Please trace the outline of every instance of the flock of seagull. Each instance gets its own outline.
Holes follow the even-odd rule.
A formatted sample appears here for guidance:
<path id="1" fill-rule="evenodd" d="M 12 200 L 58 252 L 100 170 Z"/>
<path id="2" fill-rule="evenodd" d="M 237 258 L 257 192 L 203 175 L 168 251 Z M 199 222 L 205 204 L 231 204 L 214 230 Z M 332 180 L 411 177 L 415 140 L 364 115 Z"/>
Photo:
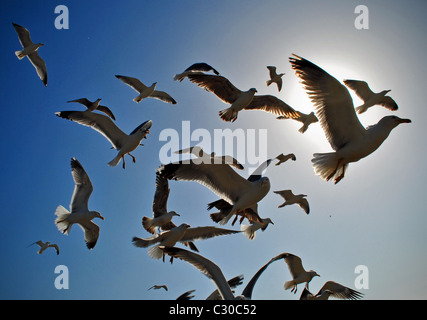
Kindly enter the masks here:
<path id="1" fill-rule="evenodd" d="M 148 255 L 154 259 L 164 259 L 168 255 L 172 264 L 174 258 L 181 259 L 191 264 L 213 281 L 218 289 L 207 298 L 228 300 L 241 299 L 251 299 L 254 286 L 260 276 L 272 262 L 282 260 L 287 264 L 292 280 L 285 282 L 284 289 L 296 293 L 298 284 L 306 283 L 300 299 L 327 299 L 331 296 L 342 299 L 360 299 L 364 294 L 332 281 L 328 281 L 317 294 L 312 294 L 308 287 L 309 282 L 318 275 L 314 270 L 304 270 L 301 258 L 291 253 L 281 253 L 267 262 L 253 277 L 239 296 L 233 289 L 242 283 L 243 275 L 227 281 L 218 265 L 199 254 L 194 241 L 221 236 L 243 233 L 248 239 L 253 240 L 258 229 L 265 231 L 269 224 L 273 224 L 270 218 L 261 218 L 258 212 L 258 203 L 270 192 L 270 179 L 262 175 L 273 160 L 278 160 L 277 166 L 289 160 L 296 161 L 295 154 L 281 154 L 264 162 L 246 179 L 237 172 L 244 166 L 231 156 L 218 156 L 214 153 L 208 154 L 197 146 L 175 152 L 189 155 L 191 159 L 160 165 L 156 170 L 156 188 L 152 205 L 153 217 L 142 217 L 142 228 L 151 235 L 145 238 L 132 237 L 134 247 L 147 248 Z M 366 128 L 362 126 L 357 115 L 376 105 L 395 111 L 398 107 L 395 101 L 388 95 L 389 89 L 375 94 L 364 81 L 345 79 L 342 83 L 315 64 L 294 54 L 289 62 L 314 105 L 314 111 L 308 114 L 295 110 L 282 100 L 272 95 L 257 95 L 255 87 L 243 92 L 207 63 L 196 63 L 172 78 L 180 82 L 186 79 L 216 96 L 229 106 L 219 112 L 219 117 L 226 122 L 236 122 L 239 112 L 246 110 L 262 110 L 276 115 L 278 119 L 293 119 L 304 124 L 298 131 L 303 134 L 312 123 L 319 122 L 333 150 L 328 153 L 315 153 L 312 161 L 315 174 L 326 181 L 333 180 L 336 184 L 343 178 L 350 162 L 356 162 L 374 152 L 385 140 L 393 129 L 400 124 L 412 122 L 393 115 L 384 117 L 375 125 Z M 141 141 L 151 132 L 152 120 L 143 122 L 129 134 L 124 133 L 115 123 L 115 116 L 109 108 L 100 104 L 101 98 L 92 102 L 87 97 L 68 101 L 68 103 L 79 103 L 87 108 L 83 111 L 61 111 L 54 114 L 59 117 L 92 128 L 104 136 L 118 152 L 115 158 L 108 162 L 108 166 L 116 166 L 122 161 L 125 170 L 125 155 L 129 155 L 135 164 L 136 158 L 131 153 L 141 145 Z M 192 227 L 186 222 L 176 226 L 172 220 L 176 216 L 181 216 L 177 212 L 168 210 L 167 205 L 170 190 L 168 180 L 197 182 L 212 191 L 219 199 L 208 204 L 209 211 L 214 208 L 220 211 L 210 214 L 212 221 L 225 226 L 233 217 L 232 226 L 240 216 L 240 231 L 212 226 Z M 100 227 L 91 220 L 97 218 L 105 220 L 99 212 L 89 210 L 88 204 L 93 188 L 91 180 L 80 162 L 74 156 L 71 160 L 71 173 L 75 185 L 70 204 L 70 211 L 61 205 L 57 206 L 55 223 L 59 231 L 66 235 L 70 233 L 71 228 L 75 223 L 82 228 L 87 248 L 94 249 L 99 237 Z M 32 42 L 28 29 L 13 23 L 23 49 L 15 52 L 18 59 L 28 58 L 35 68 L 40 79 L 47 87 L 47 71 L 45 61 L 38 55 L 38 49 L 44 44 Z M 148 86 L 136 78 L 116 74 L 118 79 L 139 93 L 132 101 L 138 103 L 147 98 L 154 98 L 170 104 L 178 103 L 167 92 L 157 90 L 157 81 Z M 307 215 L 311 211 L 305 194 L 295 194 L 290 190 L 273 191 L 285 200 L 278 208 L 297 203 Z M 277 73 L 275 66 L 268 66 L 270 79 L 265 82 L 267 86 L 276 84 L 278 92 L 282 90 L 284 73 Z M 40 247 L 39 254 L 51 247 L 59 254 L 59 245 L 41 241 L 33 242 Z M 355 107 L 347 87 L 354 91 L 364 102 L 362 106 Z M 192 289 L 180 296 L 178 300 L 194 298 Z M 150 289 L 168 289 L 166 285 L 153 285 Z M 184 244 L 189 250 L 177 247 L 177 243 Z M 249 221 L 249 225 L 242 224 L 245 218 Z"/>

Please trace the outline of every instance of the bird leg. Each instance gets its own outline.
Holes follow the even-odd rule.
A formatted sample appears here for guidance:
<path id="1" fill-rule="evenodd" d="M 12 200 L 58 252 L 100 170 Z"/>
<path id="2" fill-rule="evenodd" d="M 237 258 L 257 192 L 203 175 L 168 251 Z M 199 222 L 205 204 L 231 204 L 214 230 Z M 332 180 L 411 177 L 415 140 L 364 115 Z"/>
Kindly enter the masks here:
<path id="1" fill-rule="evenodd" d="M 129 153 L 127 154 L 130 155 L 132 157 L 134 164 L 136 162 L 136 158 L 134 156 Z"/>
<path id="2" fill-rule="evenodd" d="M 232 225 L 233 227 L 237 219 L 238 215 L 236 214 L 234 219 L 232 223 Z"/>
<path id="3" fill-rule="evenodd" d="M 297 286 L 295 283 L 291 291 L 291 293 L 292 291 L 295 295 L 297 291 Z"/>

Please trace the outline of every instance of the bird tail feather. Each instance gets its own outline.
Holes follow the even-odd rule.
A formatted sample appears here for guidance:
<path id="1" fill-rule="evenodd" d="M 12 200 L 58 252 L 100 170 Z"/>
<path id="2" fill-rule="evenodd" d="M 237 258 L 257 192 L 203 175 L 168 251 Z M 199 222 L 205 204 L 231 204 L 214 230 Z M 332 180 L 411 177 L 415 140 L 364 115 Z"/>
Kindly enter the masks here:
<path id="1" fill-rule="evenodd" d="M 266 85 L 269 86 L 274 82 L 272 80 L 268 80 L 267 82 L 266 80 Z"/>
<path id="2" fill-rule="evenodd" d="M 73 224 L 68 221 L 68 217 L 70 216 L 70 212 L 61 205 L 59 205 L 56 210 L 54 214 L 58 217 L 55 219 L 55 223 L 59 231 L 60 231 L 64 234 L 69 234 L 72 225 Z"/>
<path id="3" fill-rule="evenodd" d="M 222 120 L 229 122 L 233 122 L 237 119 L 238 113 L 238 111 L 233 110 L 231 107 L 220 111 L 219 114 Z"/>
<path id="4" fill-rule="evenodd" d="M 287 290 L 291 289 L 295 284 L 293 280 L 289 280 L 291 281 L 286 281 L 284 284 L 284 289 Z"/>
<path id="5" fill-rule="evenodd" d="M 22 59 L 26 56 L 22 55 L 22 50 L 18 50 L 20 51 L 15 51 L 15 54 L 20 61 Z"/>
<path id="6" fill-rule="evenodd" d="M 154 246 L 149 249 L 148 250 L 148 255 L 152 258 L 157 260 L 163 257 L 164 253 L 164 251 L 159 247 L 161 246 L 158 245 Z"/>
<path id="7" fill-rule="evenodd" d="M 337 170 L 338 162 L 338 158 L 335 152 L 329 153 L 315 153 L 313 156 L 315 157 L 311 160 L 316 175 L 320 176 L 323 180 L 327 181 L 332 178 L 336 177 L 339 170 Z"/>
<path id="8" fill-rule="evenodd" d="M 108 165 L 114 167 L 118 165 L 122 157 L 120 154 L 120 152 L 115 158 L 108 163 Z"/>
<path id="9" fill-rule="evenodd" d="M 255 239 L 255 235 L 256 235 L 254 231 L 253 230 L 250 225 L 241 225 L 241 230 L 244 235 L 250 240 L 251 240 Z"/>

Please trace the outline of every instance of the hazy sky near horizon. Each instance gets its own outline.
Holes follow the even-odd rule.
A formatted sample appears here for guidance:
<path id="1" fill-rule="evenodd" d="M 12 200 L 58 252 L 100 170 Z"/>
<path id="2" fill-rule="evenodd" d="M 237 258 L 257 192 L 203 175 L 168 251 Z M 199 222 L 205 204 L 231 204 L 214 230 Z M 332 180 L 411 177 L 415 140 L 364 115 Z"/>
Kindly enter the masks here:
<path id="1" fill-rule="evenodd" d="M 294 153 L 298 160 L 277 166 L 271 165 L 265 173 L 271 180 L 271 191 L 259 204 L 259 215 L 272 218 L 274 224 L 251 241 L 239 234 L 196 242 L 199 252 L 219 265 L 227 278 L 243 274 L 246 281 L 235 291 L 239 294 L 255 272 L 271 258 L 285 251 L 301 256 L 305 268 L 317 271 L 321 275 L 310 282 L 310 290 L 316 293 L 328 279 L 356 289 L 356 266 L 367 266 L 369 289 L 360 289 L 367 299 L 427 299 L 426 213 L 425 126 L 427 114 L 423 97 L 425 83 L 427 43 L 425 39 L 427 29 L 425 1 L 293 1 L 277 0 L 189 1 L 50 1 L 0 1 L 1 49 L 0 53 L 2 110 L 0 122 L 3 170 L 0 205 L 0 252 L 0 299 L 175 299 L 184 291 L 195 289 L 196 299 L 205 299 L 215 288 L 213 283 L 188 263 L 176 259 L 173 264 L 151 259 L 144 249 L 133 247 L 132 236 L 149 237 L 141 224 L 142 216 L 150 216 L 155 187 L 155 170 L 161 164 L 166 144 L 179 148 L 198 144 L 203 133 L 204 145 L 216 151 L 215 133 L 230 129 L 244 134 L 231 150 L 246 167 L 240 174 L 247 178 L 257 158 L 274 157 L 281 153 Z M 314 152 L 332 151 L 318 123 L 311 125 L 305 134 L 298 133 L 299 123 L 289 120 L 277 120 L 274 115 L 260 111 L 241 111 L 235 123 L 222 122 L 217 113 L 228 106 L 212 94 L 185 80 L 177 83 L 172 77 L 196 62 L 207 62 L 243 91 L 255 86 L 260 94 L 273 94 L 303 113 L 311 112 L 313 107 L 287 60 L 294 53 L 313 62 L 338 79 L 358 79 L 367 81 L 374 92 L 388 89 L 400 108 L 395 113 L 375 106 L 359 117 L 366 127 L 391 114 L 413 121 L 397 127 L 379 149 L 368 157 L 350 165 L 344 179 L 337 185 L 323 181 L 314 174 L 310 161 Z M 127 156 L 125 171 L 120 165 L 111 169 L 107 164 L 116 154 L 106 139 L 94 130 L 55 116 L 56 111 L 85 109 L 67 101 L 85 97 L 93 101 L 98 98 L 114 112 L 117 125 L 127 133 L 149 118 L 153 121 L 151 132 L 135 152 L 136 164 Z M 102 229 L 97 245 L 91 252 L 86 248 L 81 229 L 75 225 L 67 237 L 56 229 L 54 212 L 58 204 L 68 208 L 74 187 L 70 165 L 72 156 L 80 160 L 94 186 L 88 209 L 100 211 L 106 221 L 93 220 Z M 171 181 L 168 208 L 182 214 L 174 220 L 176 224 L 187 223 L 193 226 L 213 225 L 205 206 L 218 198 L 198 183 Z M 260 278 L 253 292 L 253 299 L 298 299 L 303 287 L 299 286 L 297 295 L 283 289 L 283 283 L 291 278 L 287 266 L 281 261 L 270 266 Z M 46 44 L 38 50 L 48 68 L 48 84 L 45 89 L 28 59 L 18 60 L 13 52 L 22 48 L 11 22 L 27 27 L 33 41 Z M 175 106 L 151 99 L 133 102 L 136 92 L 116 78 L 116 74 L 136 77 L 148 85 L 157 81 L 157 89 L 167 91 L 178 102 Z M 312 211 L 306 216 L 298 206 L 277 208 L 284 200 L 272 191 L 284 189 L 306 194 Z M 282 92 L 274 86 L 266 87 L 269 64 L 285 73 Z M 369 29 L 358 30 L 355 26 L 355 8 L 361 3 L 369 9 Z M 57 290 L 54 285 L 57 265 L 67 266 L 69 273 L 69 289 Z M 55 7 L 65 5 L 69 11 L 69 29 L 56 29 Z M 37 247 L 28 245 L 39 240 L 57 243 L 62 251 L 59 256 L 48 250 L 37 256 Z M 146 290 L 155 284 L 166 284 L 170 291 Z M 351 92 L 355 105 L 362 102 Z M 240 226 L 227 224 L 227 228 L 239 230 Z"/>

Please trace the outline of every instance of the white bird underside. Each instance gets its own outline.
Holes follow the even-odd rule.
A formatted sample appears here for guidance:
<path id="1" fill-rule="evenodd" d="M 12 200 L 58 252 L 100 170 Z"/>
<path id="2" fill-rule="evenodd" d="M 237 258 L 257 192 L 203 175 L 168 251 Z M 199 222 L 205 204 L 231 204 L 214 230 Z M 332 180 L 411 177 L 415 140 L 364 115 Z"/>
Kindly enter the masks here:
<path id="1" fill-rule="evenodd" d="M 357 161 L 367 156 L 376 150 L 388 136 L 392 129 L 401 123 L 409 123 L 410 119 L 403 119 L 393 116 L 384 117 L 375 125 L 365 129 L 360 122 L 355 111 L 352 99 L 346 87 L 318 66 L 303 58 L 294 55 L 289 60 L 315 107 L 315 111 L 326 137 L 335 152 L 329 153 L 315 153 L 312 160 L 315 173 L 327 181 L 333 178 L 336 184 L 344 177 L 348 163 Z"/>
<path id="2" fill-rule="evenodd" d="M 58 206 L 55 212 L 56 218 L 55 223 L 59 231 L 60 231 L 64 234 L 68 235 L 73 224 L 77 223 L 81 227 L 84 232 L 84 236 L 86 244 L 89 249 L 93 249 L 97 242 L 100 230 L 99 226 L 92 222 L 91 220 L 96 217 L 105 220 L 97 211 L 89 211 L 88 206 L 88 202 L 93 190 L 93 187 L 88 175 L 81 164 L 76 158 L 72 158 L 71 163 L 72 175 L 75 185 L 70 204 L 70 211 L 66 210 L 62 205 Z"/>
<path id="3" fill-rule="evenodd" d="M 225 103 L 232 104 L 232 109 L 234 103 L 242 96 L 247 93 L 240 90 L 233 85 L 229 80 L 222 76 L 217 75 L 199 74 L 190 74 L 188 77 L 190 81 L 210 92 L 214 93 L 217 97 Z M 249 99 L 249 104 L 241 104 L 238 109 L 233 110 L 236 114 L 231 120 L 222 117 L 223 120 L 228 121 L 234 121 L 237 117 L 237 112 L 243 109 L 248 110 L 260 110 L 279 115 L 285 115 L 292 118 L 298 116 L 294 109 L 283 101 L 276 97 L 271 95 L 254 95 L 250 101 Z"/>
<path id="4" fill-rule="evenodd" d="M 391 90 L 385 90 L 379 93 L 375 93 L 370 89 L 368 84 L 364 81 L 356 80 L 343 80 L 344 84 L 351 89 L 355 91 L 356 95 L 362 100 L 365 101 L 363 105 L 356 107 L 356 111 L 360 114 L 364 112 L 369 108 L 375 105 L 380 105 L 391 111 L 395 111 L 398 110 L 398 106 L 396 102 L 389 96 L 384 96 Z"/>
<path id="5" fill-rule="evenodd" d="M 47 70 L 45 61 L 41 58 L 36 50 L 38 50 L 38 48 L 31 40 L 29 31 L 26 28 L 14 23 L 12 23 L 18 35 L 19 40 L 21 44 L 24 49 L 21 51 L 17 51 L 16 54 L 19 59 L 24 58 L 19 54 L 23 53 L 26 55 L 35 68 L 37 73 L 39 77 L 42 81 L 45 86 L 47 86 Z M 35 50 L 29 50 L 33 53 L 26 53 L 27 50 L 35 45 Z M 37 44 L 40 45 L 42 44 Z"/>
<path id="6" fill-rule="evenodd" d="M 303 194 L 295 195 L 291 190 L 287 189 L 289 190 L 274 191 L 274 193 L 278 194 L 284 198 L 285 202 L 277 207 L 280 208 L 286 205 L 298 204 L 305 212 L 308 215 L 310 211 L 309 204 L 306 198 L 304 197 L 308 196 Z"/>
<path id="7" fill-rule="evenodd" d="M 112 111 L 107 107 L 99 104 L 100 99 L 94 102 L 91 101 L 86 98 L 81 98 L 79 99 L 78 99 L 67 101 L 69 103 L 74 102 L 79 103 L 87 107 L 89 111 L 99 110 L 100 111 L 104 113 L 114 120 L 116 120 L 114 115 Z"/>
<path id="8" fill-rule="evenodd" d="M 143 239 L 138 237 L 133 237 L 132 241 L 135 246 L 145 248 L 150 246 L 157 245 L 149 250 L 148 253 L 153 259 L 160 259 L 163 255 L 161 248 L 174 246 L 178 242 L 184 243 L 191 241 L 203 240 L 219 236 L 240 233 L 240 231 L 219 228 L 210 226 L 190 228 L 190 226 L 186 224 L 183 224 L 168 231 L 164 231 L 148 238 Z"/>
<path id="9" fill-rule="evenodd" d="M 159 174 L 170 180 L 194 181 L 201 184 L 209 189 L 219 197 L 231 205 L 224 218 L 218 223 L 223 224 L 227 223 L 233 214 L 237 213 L 241 210 L 251 207 L 261 200 L 268 193 L 270 186 L 269 180 L 260 176 L 251 175 L 255 179 L 244 179 L 227 164 L 207 164 L 203 162 L 194 162 L 192 159 L 160 166 L 157 170 Z"/>
<path id="10" fill-rule="evenodd" d="M 92 128 L 101 134 L 111 143 L 113 147 L 119 151 L 117 155 L 113 160 L 109 162 L 109 166 L 116 166 L 123 158 L 123 168 L 125 168 L 124 154 L 128 154 L 133 158 L 133 162 L 135 162 L 135 157 L 129 154 L 139 146 L 143 138 L 148 134 L 153 122 L 149 120 L 141 124 L 128 135 L 121 130 L 109 117 L 87 110 L 88 111 L 63 111 L 54 113 L 56 116 L 73 121 L 85 126 Z"/>
<path id="11" fill-rule="evenodd" d="M 148 97 L 153 98 L 172 104 L 176 104 L 177 102 L 167 93 L 163 91 L 154 90 L 150 90 L 150 87 L 148 87 L 144 84 L 138 79 L 137 78 L 119 75 L 115 76 L 124 83 L 128 85 L 133 89 L 140 94 L 142 94 L 146 91 L 148 90 L 149 94 L 145 96 L 146 95 L 134 99 L 135 102 L 140 102 L 143 98 Z M 155 84 L 152 84 L 155 86 L 156 82 Z"/>

